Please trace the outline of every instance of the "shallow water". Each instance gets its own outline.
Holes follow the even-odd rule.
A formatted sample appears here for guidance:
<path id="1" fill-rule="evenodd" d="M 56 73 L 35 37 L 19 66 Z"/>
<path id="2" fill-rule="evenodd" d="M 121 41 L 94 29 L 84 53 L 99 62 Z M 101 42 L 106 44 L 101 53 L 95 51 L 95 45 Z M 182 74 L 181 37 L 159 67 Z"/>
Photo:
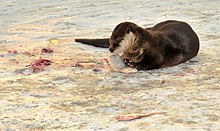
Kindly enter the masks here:
<path id="1" fill-rule="evenodd" d="M 92 0 L 88 1 L 84 0 L 65 0 L 17 1 L 8 0 L 0 3 L 0 99 L 0 130 L 50 130 L 54 129 L 85 130 L 200 130 L 220 130 L 220 57 L 220 24 L 219 7 L 220 1 L 216 0 L 211 2 L 209 0 L 195 1 L 187 0 L 173 1 L 164 1 L 142 0 L 136 1 L 128 0 Z M 199 36 L 201 45 L 200 51 L 198 55 L 195 59 L 177 66 L 163 69 L 148 71 L 140 71 L 135 74 L 126 74 L 113 72 L 102 69 L 101 70 L 95 69 L 76 67 L 76 63 L 80 62 L 100 64 L 102 59 L 108 56 L 108 50 L 84 45 L 74 42 L 74 38 L 90 38 L 109 37 L 113 28 L 119 23 L 123 21 L 131 21 L 136 23 L 141 26 L 148 27 L 152 26 L 157 23 L 169 19 L 181 20 L 188 22 L 193 28 Z M 117 115 L 140 113 L 148 113 L 150 112 L 165 112 L 165 114 L 159 114 L 127 122 L 120 122 L 115 119 Z M 48 59 L 54 61 L 51 65 L 38 72 L 34 72 L 30 67 L 31 63 L 40 58 Z M 53 49 L 53 53 L 41 53 L 41 50 L 48 47 Z"/>

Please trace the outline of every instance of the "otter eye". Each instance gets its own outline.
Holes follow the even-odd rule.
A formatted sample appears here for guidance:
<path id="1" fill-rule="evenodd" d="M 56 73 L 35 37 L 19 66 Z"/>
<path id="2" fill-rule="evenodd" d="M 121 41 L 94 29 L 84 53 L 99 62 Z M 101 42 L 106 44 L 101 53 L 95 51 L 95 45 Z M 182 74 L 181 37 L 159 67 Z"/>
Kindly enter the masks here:
<path id="1" fill-rule="evenodd" d="M 129 27 L 127 30 L 127 33 L 130 33 L 131 31 L 131 29 Z"/>

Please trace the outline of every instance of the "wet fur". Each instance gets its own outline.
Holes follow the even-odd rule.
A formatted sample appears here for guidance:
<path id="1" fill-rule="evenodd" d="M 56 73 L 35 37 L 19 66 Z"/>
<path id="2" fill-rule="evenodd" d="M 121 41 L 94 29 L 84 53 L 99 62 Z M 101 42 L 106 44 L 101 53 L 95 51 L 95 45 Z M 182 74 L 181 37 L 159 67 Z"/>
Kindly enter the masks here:
<path id="1" fill-rule="evenodd" d="M 119 53 L 123 59 L 127 62 L 127 64 L 139 69 L 154 69 L 167 67 L 179 64 L 185 62 L 190 59 L 197 55 L 199 48 L 199 40 L 196 34 L 188 24 L 184 22 L 176 21 L 169 20 L 169 21 L 162 22 L 158 24 L 151 28 L 143 28 L 133 23 L 129 22 L 124 22 L 117 25 L 113 31 L 108 43 L 104 43 L 109 45 L 109 50 L 114 53 Z M 104 39 L 108 41 L 108 38 Z"/>

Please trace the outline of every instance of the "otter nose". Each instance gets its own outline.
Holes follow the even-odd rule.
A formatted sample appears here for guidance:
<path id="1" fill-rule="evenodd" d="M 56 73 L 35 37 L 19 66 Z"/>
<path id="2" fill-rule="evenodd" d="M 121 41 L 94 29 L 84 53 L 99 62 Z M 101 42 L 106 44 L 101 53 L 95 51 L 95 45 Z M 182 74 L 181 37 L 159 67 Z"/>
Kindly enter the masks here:
<path id="1" fill-rule="evenodd" d="M 111 53 L 115 50 L 114 48 L 110 47 L 109 50 Z"/>

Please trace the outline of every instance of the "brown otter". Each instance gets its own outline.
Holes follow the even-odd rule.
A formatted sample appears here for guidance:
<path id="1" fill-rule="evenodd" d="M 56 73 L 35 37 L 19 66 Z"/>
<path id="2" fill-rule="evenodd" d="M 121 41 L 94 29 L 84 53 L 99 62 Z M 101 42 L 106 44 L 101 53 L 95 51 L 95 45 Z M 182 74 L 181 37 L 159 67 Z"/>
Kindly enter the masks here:
<path id="1" fill-rule="evenodd" d="M 154 69 L 167 67 L 179 64 L 185 62 L 190 59 L 197 55 L 199 48 L 199 40 L 197 35 L 192 29 L 189 24 L 179 21 L 169 20 L 155 25 L 154 27 L 148 28 L 143 28 L 133 23 L 129 22 L 125 22 L 121 23 L 115 27 L 110 38 L 98 39 L 76 39 L 76 41 L 100 47 L 109 47 L 110 52 L 116 53 L 120 54 L 120 55 L 127 64 L 137 68 L 138 69 Z"/>

